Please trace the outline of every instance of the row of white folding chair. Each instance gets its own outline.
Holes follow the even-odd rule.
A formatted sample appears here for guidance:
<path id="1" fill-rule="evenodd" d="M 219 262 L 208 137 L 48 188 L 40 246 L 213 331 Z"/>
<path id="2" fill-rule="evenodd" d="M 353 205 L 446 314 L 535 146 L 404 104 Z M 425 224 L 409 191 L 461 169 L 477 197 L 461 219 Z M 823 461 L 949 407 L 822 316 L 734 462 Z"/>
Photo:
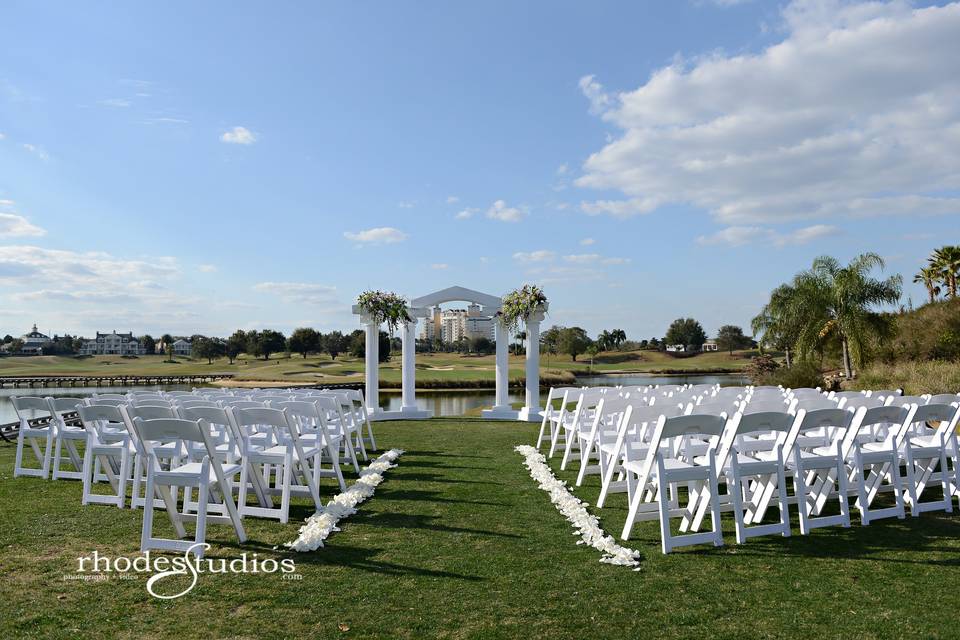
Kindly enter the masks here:
<path id="1" fill-rule="evenodd" d="M 853 489 L 865 525 L 873 518 L 904 514 L 900 490 L 898 446 L 880 443 L 862 452 L 857 436 L 860 429 L 869 425 L 900 422 L 898 428 L 891 431 L 891 442 L 904 438 L 908 498 L 912 512 L 942 508 L 950 511 L 951 497 L 956 490 L 957 457 L 953 456 L 954 471 L 950 471 L 946 460 L 949 446 L 956 450 L 955 429 L 960 413 L 956 407 L 938 406 L 917 414 L 916 404 L 907 408 L 891 407 L 859 408 L 856 414 L 832 408 L 792 414 L 771 412 L 736 414 L 724 431 L 723 444 L 715 461 L 702 453 L 691 464 L 713 468 L 717 485 L 726 480 L 728 506 L 736 515 L 738 541 L 776 531 L 789 536 L 789 517 L 786 502 L 785 470 L 792 469 L 795 476 L 795 501 L 800 505 L 801 533 L 808 533 L 812 527 L 840 524 L 849 526 L 847 480 L 862 478 Z M 623 531 L 626 538 L 634 521 L 654 512 L 642 506 L 655 496 L 659 515 L 685 515 L 681 531 L 697 530 L 708 509 L 715 524 L 719 511 L 719 497 L 704 491 L 705 483 L 697 484 L 686 512 L 678 509 L 674 495 L 659 494 L 644 484 L 644 478 L 657 478 L 653 470 L 653 456 L 660 456 L 667 469 L 685 469 L 679 476 L 689 481 L 691 460 L 674 461 L 654 447 L 655 437 L 645 450 L 647 455 L 643 463 L 627 461 L 625 468 L 635 473 L 639 491 L 630 492 L 631 513 Z M 748 441 L 744 435 L 778 432 L 778 445 L 773 452 L 742 451 L 736 443 Z M 933 418 L 942 419 L 936 434 L 921 441 L 909 439 L 909 425 Z M 933 470 L 938 464 L 942 470 L 940 480 L 945 498 L 929 503 L 919 502 L 919 495 L 934 478 Z M 870 509 L 871 502 L 885 478 L 895 494 L 896 506 L 885 509 Z M 761 521 L 766 507 L 775 493 L 780 499 L 780 523 L 747 527 Z M 840 496 L 841 515 L 816 518 L 831 496 Z M 668 522 L 664 536 L 664 552 L 681 543 L 703 541 L 701 537 L 683 540 L 669 535 Z M 824 432 L 833 427 L 835 445 L 821 446 Z M 745 512 L 742 504 L 749 487 L 749 506 Z M 698 441 L 685 433 L 685 447 Z M 785 460 L 784 446 L 795 453 Z M 692 520 L 690 508 L 698 507 Z M 625 423 L 630 424 L 630 415 L 625 415 Z M 817 477 L 816 470 L 828 472 Z"/>

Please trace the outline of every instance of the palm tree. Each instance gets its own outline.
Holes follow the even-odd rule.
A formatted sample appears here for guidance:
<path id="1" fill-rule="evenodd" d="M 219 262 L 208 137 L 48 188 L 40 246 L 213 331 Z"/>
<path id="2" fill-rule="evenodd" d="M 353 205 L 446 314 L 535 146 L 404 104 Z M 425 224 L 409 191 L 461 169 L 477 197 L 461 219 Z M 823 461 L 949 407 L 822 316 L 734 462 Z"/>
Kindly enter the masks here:
<path id="1" fill-rule="evenodd" d="M 792 366 L 791 351 L 799 335 L 799 324 L 800 316 L 795 311 L 797 305 L 795 301 L 797 293 L 793 287 L 784 284 L 773 291 L 769 302 L 764 306 L 759 315 L 752 319 L 751 325 L 754 335 L 761 336 L 759 343 L 761 348 L 768 347 L 784 351 L 787 369 Z"/>
<path id="2" fill-rule="evenodd" d="M 516 350 L 519 355 L 520 349 L 524 346 L 527 336 L 526 331 L 520 331 L 515 334 L 515 339 L 519 340 L 519 348 Z"/>
<path id="3" fill-rule="evenodd" d="M 931 266 L 922 268 L 920 272 L 915 275 L 913 279 L 913 283 L 923 283 L 928 292 L 931 303 L 935 302 L 937 296 L 941 293 L 941 289 L 937 284 L 941 272 Z"/>
<path id="4" fill-rule="evenodd" d="M 960 277 L 960 246 L 944 246 L 933 253 L 929 260 L 931 267 L 939 272 L 940 276 L 947 288 L 951 298 L 956 298 L 958 289 L 958 277 Z"/>
<path id="5" fill-rule="evenodd" d="M 627 338 L 625 331 L 621 329 L 616 329 L 610 332 L 611 339 L 614 347 L 618 349 L 620 348 L 620 346 L 626 342 Z"/>
<path id="6" fill-rule="evenodd" d="M 793 313 L 802 320 L 796 346 L 799 357 L 807 357 L 815 351 L 821 350 L 824 342 L 833 337 L 839 339 L 842 351 L 844 371 L 848 379 L 853 377 L 852 365 L 863 366 L 866 341 L 870 335 L 884 336 L 891 330 L 890 319 L 872 310 L 876 305 L 895 304 L 900 298 L 902 287 L 902 276 L 896 275 L 881 281 L 871 277 L 870 272 L 876 268 L 884 269 L 884 260 L 876 253 L 866 253 L 855 257 L 845 268 L 833 257 L 823 256 L 815 259 L 811 269 L 796 275 L 793 286 L 796 291 L 792 301 Z"/>
<path id="7" fill-rule="evenodd" d="M 613 344 L 613 336 L 610 331 L 603 330 L 598 336 L 596 342 L 598 350 L 603 351 L 609 351 Z"/>

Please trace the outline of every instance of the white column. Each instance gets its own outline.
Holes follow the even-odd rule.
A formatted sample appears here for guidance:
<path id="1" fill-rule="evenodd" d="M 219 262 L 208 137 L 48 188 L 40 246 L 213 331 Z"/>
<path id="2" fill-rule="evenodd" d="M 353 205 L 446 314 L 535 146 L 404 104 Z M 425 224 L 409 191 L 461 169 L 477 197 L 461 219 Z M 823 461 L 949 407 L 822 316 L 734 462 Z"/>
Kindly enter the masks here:
<path id="1" fill-rule="evenodd" d="M 368 411 L 371 415 L 380 411 L 379 404 L 379 324 L 368 316 L 364 315 L 361 320 L 365 330 L 365 391 L 364 395 L 368 406 Z"/>
<path id="2" fill-rule="evenodd" d="M 416 368 L 415 335 L 417 324 L 416 317 L 411 322 L 404 322 L 401 336 L 402 344 L 402 411 L 411 411 L 416 409 L 415 389 L 416 383 Z"/>
<path id="3" fill-rule="evenodd" d="M 496 370 L 495 377 L 496 382 L 495 403 L 494 410 L 510 410 L 508 393 L 509 387 L 509 362 L 508 358 L 509 348 L 509 332 L 503 325 L 497 316 L 495 320 L 495 333 L 496 349 L 495 366 Z"/>
<path id="4" fill-rule="evenodd" d="M 525 405 L 526 413 L 532 416 L 540 411 L 539 398 L 539 365 L 540 323 L 544 318 L 543 312 L 534 312 L 526 321 L 526 365 L 525 369 L 526 383 L 526 390 Z"/>

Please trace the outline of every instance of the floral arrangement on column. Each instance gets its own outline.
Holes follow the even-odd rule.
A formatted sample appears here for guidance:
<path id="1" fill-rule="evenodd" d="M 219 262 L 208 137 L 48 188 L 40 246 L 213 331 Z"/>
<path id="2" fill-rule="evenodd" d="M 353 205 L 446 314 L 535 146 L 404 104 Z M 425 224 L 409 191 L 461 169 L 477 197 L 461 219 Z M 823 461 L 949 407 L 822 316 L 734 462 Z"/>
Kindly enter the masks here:
<path id="1" fill-rule="evenodd" d="M 511 330 L 516 329 L 521 321 L 525 322 L 534 313 L 543 309 L 547 299 L 542 289 L 535 285 L 528 284 L 505 295 L 502 300 L 502 306 L 499 314 L 500 320 L 506 329 Z"/>
<path id="2" fill-rule="evenodd" d="M 394 293 L 375 290 L 373 291 L 365 291 L 358 296 L 357 305 L 362 311 L 370 316 L 377 323 L 385 323 L 392 332 L 401 324 L 412 320 L 407 310 L 407 301 L 402 297 Z"/>

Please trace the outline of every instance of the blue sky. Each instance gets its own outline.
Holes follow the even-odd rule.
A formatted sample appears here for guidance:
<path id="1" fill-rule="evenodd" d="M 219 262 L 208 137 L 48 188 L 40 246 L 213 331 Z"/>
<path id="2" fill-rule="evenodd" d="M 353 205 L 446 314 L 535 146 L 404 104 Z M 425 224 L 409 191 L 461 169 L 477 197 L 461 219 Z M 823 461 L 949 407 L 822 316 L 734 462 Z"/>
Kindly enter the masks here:
<path id="1" fill-rule="evenodd" d="M 95 330 L 226 334 L 237 328 L 356 328 L 348 307 L 361 290 L 378 287 L 414 297 L 455 284 L 498 294 L 530 281 L 542 283 L 551 301 L 550 322 L 599 330 L 621 327 L 633 338 L 662 336 L 673 317 L 696 316 L 711 333 L 724 323 L 747 325 L 771 289 L 824 253 L 846 259 L 864 250 L 878 251 L 908 282 L 932 248 L 960 238 L 960 4 L 864 3 L 815 0 L 775 3 L 700 0 L 690 2 L 144 3 L 4 2 L 0 11 L 0 188 L 0 333 L 22 334 L 35 321 L 47 332 L 92 334 Z M 905 298 L 923 301 L 923 291 L 908 283 Z"/>

